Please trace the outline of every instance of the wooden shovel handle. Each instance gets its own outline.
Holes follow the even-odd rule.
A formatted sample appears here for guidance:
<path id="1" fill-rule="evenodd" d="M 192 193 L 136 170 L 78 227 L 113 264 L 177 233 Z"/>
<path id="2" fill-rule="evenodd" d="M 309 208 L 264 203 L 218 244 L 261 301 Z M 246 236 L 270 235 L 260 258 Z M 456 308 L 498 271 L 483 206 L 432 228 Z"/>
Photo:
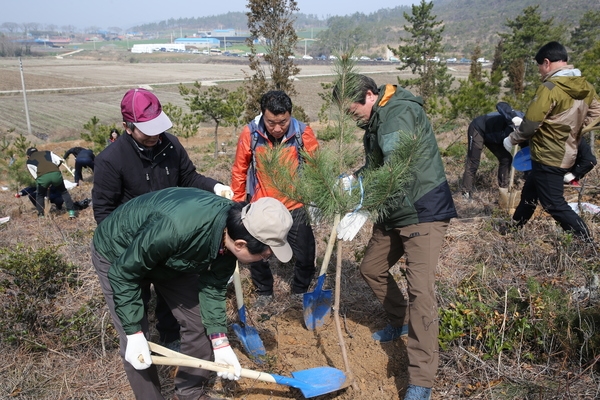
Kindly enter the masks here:
<path id="1" fill-rule="evenodd" d="M 514 183 L 515 169 L 511 161 L 511 167 L 510 171 L 509 180 L 508 193 L 512 192 L 513 184 Z M 518 151 L 519 145 L 515 145 L 512 149 L 512 154 L 513 161 Z"/>
<path id="2" fill-rule="evenodd" d="M 163 355 L 155 356 L 151 356 L 152 363 L 157 365 L 180 366 L 205 369 L 216 372 L 228 372 L 234 374 L 234 367 L 229 365 L 221 364 L 206 360 L 200 359 L 179 353 L 168 349 L 151 342 L 149 342 L 149 346 L 152 351 Z M 278 383 L 273 376 L 267 373 L 242 368 L 241 377 L 259 380 L 267 382 Z"/>
<path id="3" fill-rule="evenodd" d="M 340 214 L 335 214 L 331 233 L 328 242 L 324 258 L 323 259 L 321 268 L 318 276 L 325 274 L 329 263 L 336 240 L 337 232 L 337 226 L 340 221 Z"/>
<path id="4" fill-rule="evenodd" d="M 233 282 L 235 290 L 236 302 L 238 310 L 240 310 L 244 304 L 243 297 L 243 292 L 240 275 L 238 262 L 236 259 L 236 266 L 233 275 Z"/>

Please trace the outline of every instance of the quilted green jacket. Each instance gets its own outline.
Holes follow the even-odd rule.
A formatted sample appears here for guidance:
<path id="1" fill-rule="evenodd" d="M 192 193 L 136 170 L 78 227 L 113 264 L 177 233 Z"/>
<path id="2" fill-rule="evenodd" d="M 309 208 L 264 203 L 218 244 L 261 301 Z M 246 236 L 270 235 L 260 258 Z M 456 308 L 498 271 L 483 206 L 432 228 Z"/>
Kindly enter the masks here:
<path id="1" fill-rule="evenodd" d="M 108 275 L 114 293 L 115 309 L 127 334 L 132 334 L 140 330 L 144 309 L 140 286 L 140 280 L 160 281 L 168 279 L 183 273 L 197 273 L 199 277 L 199 286 L 198 290 L 202 319 L 208 334 L 227 331 L 226 324 L 225 304 L 227 283 L 235 268 L 235 257 L 230 254 L 220 255 L 219 251 L 221 246 L 228 212 L 232 205 L 231 201 L 197 188 L 168 188 L 137 197 L 120 206 L 98 225 L 92 240 L 96 251 L 112 263 Z"/>

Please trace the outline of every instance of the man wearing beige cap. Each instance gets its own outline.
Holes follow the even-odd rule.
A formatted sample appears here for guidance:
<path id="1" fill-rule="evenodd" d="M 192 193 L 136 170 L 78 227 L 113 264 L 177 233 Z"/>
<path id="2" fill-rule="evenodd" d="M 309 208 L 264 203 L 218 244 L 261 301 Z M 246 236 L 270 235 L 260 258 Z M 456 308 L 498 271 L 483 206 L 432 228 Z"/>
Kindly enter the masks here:
<path id="1" fill-rule="evenodd" d="M 172 127 L 170 119 L 164 112 L 158 98 L 148 90 L 137 88 L 127 91 L 121 102 L 121 109 L 125 134 L 101 152 L 95 159 L 94 182 L 92 193 L 92 202 L 95 220 L 99 224 L 120 205 L 140 195 L 169 187 L 194 187 L 221 195 L 232 197 L 233 193 L 229 187 L 213 179 L 198 173 L 187 153 L 177 138 L 166 131 Z M 160 295 L 160 291 L 157 291 L 156 315 L 158 320 L 157 329 L 160 335 L 160 343 L 176 351 L 179 340 L 179 326 Z M 147 285 L 143 290 L 146 304 L 150 297 L 150 289 Z"/>
<path id="2" fill-rule="evenodd" d="M 222 378 L 237 380 L 241 373 L 241 366 L 227 339 L 226 312 L 225 300 L 228 280 L 235 268 L 235 261 L 249 263 L 269 258 L 273 254 L 284 263 L 292 258 L 292 250 L 286 238 L 293 222 L 291 215 L 284 205 L 276 199 L 267 197 L 250 204 L 236 202 L 193 188 L 169 188 L 140 196 L 119 207 L 99 225 L 95 232 L 92 245 L 92 260 L 97 273 L 119 337 L 124 365 L 130 384 L 137 399 L 163 399 L 156 369 L 152 364 L 148 343 L 148 321 L 141 296 L 141 284 L 149 281 L 160 290 L 181 326 L 181 352 L 191 356 L 234 366 L 236 373 L 217 373 Z M 202 369 L 180 367 L 175 378 L 175 397 L 180 400 L 215 399 L 208 394 L 211 372 Z"/>

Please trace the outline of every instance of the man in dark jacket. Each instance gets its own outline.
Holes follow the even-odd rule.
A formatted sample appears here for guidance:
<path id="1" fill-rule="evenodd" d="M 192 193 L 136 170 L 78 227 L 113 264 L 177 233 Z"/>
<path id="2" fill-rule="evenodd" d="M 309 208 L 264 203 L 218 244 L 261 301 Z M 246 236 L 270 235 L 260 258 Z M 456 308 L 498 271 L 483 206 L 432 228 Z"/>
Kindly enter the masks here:
<path id="1" fill-rule="evenodd" d="M 157 369 L 152 364 L 148 342 L 148 323 L 140 287 L 148 281 L 160 290 L 181 326 L 181 353 L 194 357 L 234 366 L 235 373 L 219 371 L 218 376 L 228 379 L 240 379 L 241 366 L 227 339 L 226 297 L 227 283 L 235 268 L 235 259 L 248 264 L 274 255 L 285 263 L 293 256 L 287 237 L 292 221 L 290 213 L 281 202 L 272 198 L 263 198 L 252 204 L 238 203 L 195 188 L 168 188 L 140 196 L 119 207 L 96 228 L 92 245 L 92 261 L 95 268 L 120 341 L 120 352 L 125 370 L 136 399 L 163 399 Z M 179 367 L 175 376 L 175 394 L 179 400 L 214 399 L 206 393 L 212 373 L 201 368 Z"/>
<path id="2" fill-rule="evenodd" d="M 381 342 L 388 342 L 408 333 L 407 347 L 409 383 L 404 400 L 429 400 L 439 360 L 438 343 L 439 322 L 435 292 L 435 272 L 441 248 L 450 219 L 457 216 L 433 129 L 423 109 L 423 100 L 400 87 L 390 84 L 378 87 L 372 79 L 363 75 L 354 75 L 346 87 L 350 87 L 350 93 L 343 93 L 337 84 L 332 95 L 339 101 L 351 101 L 347 111 L 365 131 L 363 139 L 367 162 L 364 168 L 383 168 L 404 136 L 412 137 L 418 135 L 421 141 L 420 147 L 423 154 L 418 156 L 414 179 L 406 189 L 406 195 L 402 203 L 373 225 L 373 233 L 359 268 L 362 275 L 382 304 L 391 322 L 383 329 L 374 333 L 373 338 Z M 405 298 L 389 271 L 404 254 L 406 258 L 406 270 L 409 300 Z M 338 237 L 346 237 L 345 228 L 338 231 Z"/>
<path id="3" fill-rule="evenodd" d="M 75 168 L 74 179 L 76 184 L 79 185 L 79 182 L 82 178 L 82 169 L 85 167 L 89 168 L 94 172 L 94 155 L 92 150 L 81 147 L 74 147 L 65 152 L 64 157 L 65 161 L 72 153 L 75 157 Z"/>
<path id="4" fill-rule="evenodd" d="M 496 107 L 499 111 L 479 116 L 473 119 L 468 128 L 468 149 L 465 164 L 465 169 L 462 181 L 462 196 L 467 199 L 472 199 L 472 194 L 475 178 L 480 162 L 481 156 L 484 146 L 488 148 L 497 159 L 499 163 L 497 177 L 497 183 L 500 188 L 508 188 L 510 171 L 512 160 L 512 155 L 504 148 L 503 141 L 515 128 L 512 118 L 517 118 L 522 119 L 524 113 L 515 111 L 506 102 L 499 102 Z M 503 112 L 498 112 L 502 109 Z"/>
<path id="5" fill-rule="evenodd" d="M 45 199 L 49 186 L 54 186 L 61 195 L 66 205 L 70 219 L 76 218 L 73 201 L 65 186 L 62 175 L 58 167 L 62 163 L 62 159 L 51 151 L 39 151 L 34 147 L 27 149 L 26 154 L 28 159 L 26 164 L 29 171 L 36 182 L 36 201 L 35 205 L 39 216 L 43 218 L 44 214 Z"/>
<path id="6" fill-rule="evenodd" d="M 125 134 L 97 155 L 95 160 L 94 183 L 92 190 L 92 204 L 96 223 L 100 223 L 119 206 L 140 195 L 169 187 L 194 187 L 231 198 L 233 194 L 228 186 L 222 184 L 213 179 L 198 173 L 187 153 L 177 138 L 166 131 L 172 127 L 171 121 L 163 111 L 159 99 L 152 93 L 143 89 L 130 89 L 124 96 L 121 103 L 121 109 Z M 175 319 L 157 291 L 157 308 L 156 313 L 158 320 L 157 328 L 160 334 L 160 340 L 167 345 L 178 342 L 179 328 Z M 146 299 L 150 298 L 150 289 L 145 287 Z"/>

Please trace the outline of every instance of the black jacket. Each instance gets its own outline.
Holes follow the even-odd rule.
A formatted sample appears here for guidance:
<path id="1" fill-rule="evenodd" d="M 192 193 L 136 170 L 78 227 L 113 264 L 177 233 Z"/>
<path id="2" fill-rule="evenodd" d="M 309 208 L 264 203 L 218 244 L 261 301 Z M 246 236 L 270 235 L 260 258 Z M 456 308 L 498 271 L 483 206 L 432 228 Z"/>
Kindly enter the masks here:
<path id="1" fill-rule="evenodd" d="M 513 126 L 509 124 L 504 116 L 497 112 L 494 112 L 476 117 L 471 123 L 483 138 L 485 143 L 492 143 L 501 144 L 506 137 L 514 130 Z"/>
<path id="2" fill-rule="evenodd" d="M 596 158 L 592 151 L 590 146 L 585 139 L 582 138 L 578 146 L 578 151 L 574 166 L 569 171 L 577 178 L 575 179 L 580 179 L 593 169 L 597 162 Z"/>
<path id="3" fill-rule="evenodd" d="M 95 160 L 94 181 L 92 192 L 92 203 L 96 222 L 99 223 L 120 205 L 140 195 L 169 187 L 194 187 L 212 192 L 218 181 L 200 174 L 196 170 L 186 151 L 175 136 L 165 132 L 161 136 L 158 144 L 149 152 L 140 148 L 130 135 L 123 135 L 116 141 L 99 153 Z"/>
<path id="4" fill-rule="evenodd" d="M 78 158 L 82 160 L 89 160 L 94 161 L 95 155 L 94 157 L 93 151 L 82 147 L 74 147 L 65 152 L 63 159 L 64 157 L 65 161 L 72 153 L 76 158 Z"/>

